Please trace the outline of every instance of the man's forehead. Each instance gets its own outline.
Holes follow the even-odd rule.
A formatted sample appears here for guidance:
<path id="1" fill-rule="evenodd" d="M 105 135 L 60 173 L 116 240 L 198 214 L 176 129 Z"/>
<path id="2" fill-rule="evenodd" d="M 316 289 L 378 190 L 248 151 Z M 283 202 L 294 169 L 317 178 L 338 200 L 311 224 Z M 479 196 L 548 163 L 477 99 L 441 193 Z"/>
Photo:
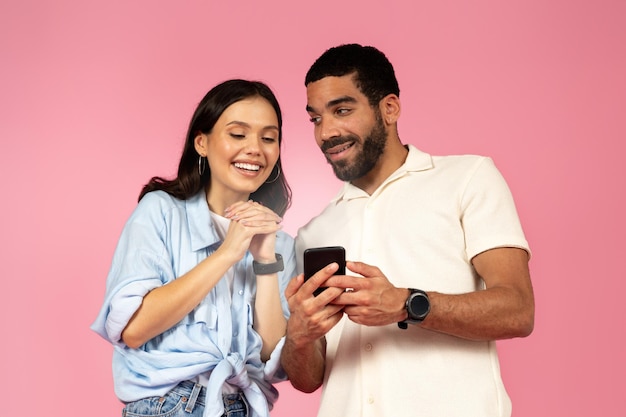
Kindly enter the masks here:
<path id="1" fill-rule="evenodd" d="M 336 89 L 358 89 L 354 78 L 354 74 L 349 74 L 342 76 L 327 76 L 318 80 L 312 82 L 307 85 L 307 91 L 317 90 Z"/>
<path id="2" fill-rule="evenodd" d="M 308 84 L 307 87 L 307 108 L 310 107 L 316 108 L 321 107 L 330 107 L 342 103 L 357 102 L 365 97 L 356 86 L 350 76 L 337 77 L 335 76 L 329 76 Z"/>

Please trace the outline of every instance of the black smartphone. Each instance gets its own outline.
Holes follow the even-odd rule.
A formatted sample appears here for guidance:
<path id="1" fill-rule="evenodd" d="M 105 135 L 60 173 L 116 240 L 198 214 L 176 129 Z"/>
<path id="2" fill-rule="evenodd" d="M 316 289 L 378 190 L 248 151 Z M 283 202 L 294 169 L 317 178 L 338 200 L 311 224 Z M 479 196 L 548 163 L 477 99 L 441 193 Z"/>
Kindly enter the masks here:
<path id="1" fill-rule="evenodd" d="M 336 262 L 340 266 L 335 275 L 345 275 L 345 268 L 346 264 L 345 255 L 345 248 L 340 246 L 329 246 L 327 247 L 319 247 L 306 249 L 303 256 L 304 272 L 305 281 L 313 275 L 331 263 Z M 326 288 L 324 287 L 320 287 L 313 293 L 317 296 Z"/>

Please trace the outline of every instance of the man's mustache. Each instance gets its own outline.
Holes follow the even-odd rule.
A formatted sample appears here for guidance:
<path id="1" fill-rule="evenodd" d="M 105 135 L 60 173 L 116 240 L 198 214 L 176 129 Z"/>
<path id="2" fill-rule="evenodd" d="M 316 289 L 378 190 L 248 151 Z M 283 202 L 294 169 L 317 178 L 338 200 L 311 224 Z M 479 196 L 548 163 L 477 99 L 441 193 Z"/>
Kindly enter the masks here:
<path id="1" fill-rule="evenodd" d="M 329 149 L 336 146 L 341 145 L 348 142 L 357 142 L 358 140 L 355 136 L 351 135 L 347 136 L 341 136 L 330 139 L 322 143 L 322 146 L 319 148 L 324 152 L 325 152 Z"/>

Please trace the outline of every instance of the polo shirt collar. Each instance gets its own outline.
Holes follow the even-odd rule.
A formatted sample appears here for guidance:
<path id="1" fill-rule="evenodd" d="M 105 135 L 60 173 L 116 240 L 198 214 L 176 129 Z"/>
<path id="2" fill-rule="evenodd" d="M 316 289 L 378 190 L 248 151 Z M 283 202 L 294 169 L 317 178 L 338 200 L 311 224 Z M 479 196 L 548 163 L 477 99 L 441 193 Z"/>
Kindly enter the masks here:
<path id="1" fill-rule="evenodd" d="M 191 242 L 191 249 L 197 251 L 220 242 L 220 239 L 216 232 L 211 219 L 208 204 L 206 200 L 206 195 L 204 189 L 199 192 L 185 201 L 185 207 Z"/>
<path id="2" fill-rule="evenodd" d="M 403 165 L 402 165 L 381 184 L 380 189 L 390 182 L 405 175 L 410 172 L 425 171 L 433 168 L 433 163 L 431 155 L 422 151 L 410 144 L 406 145 L 409 152 Z M 344 200 L 348 200 L 358 198 L 369 197 L 369 195 L 364 191 L 348 182 L 345 182 L 342 188 L 337 195 L 331 202 L 335 203 Z"/>

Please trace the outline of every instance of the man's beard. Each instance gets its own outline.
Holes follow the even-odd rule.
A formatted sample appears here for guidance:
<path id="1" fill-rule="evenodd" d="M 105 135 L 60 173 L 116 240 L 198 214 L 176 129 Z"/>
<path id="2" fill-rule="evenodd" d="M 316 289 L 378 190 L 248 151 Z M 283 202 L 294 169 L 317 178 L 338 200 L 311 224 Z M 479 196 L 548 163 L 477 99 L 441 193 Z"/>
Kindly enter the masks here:
<path id="1" fill-rule="evenodd" d="M 332 167 L 337 178 L 343 181 L 352 181 L 362 177 L 372 170 L 382 155 L 386 144 L 387 132 L 382 119 L 380 112 L 376 111 L 376 122 L 369 134 L 364 139 L 362 143 L 362 150 L 356 157 L 354 163 L 350 165 L 347 160 L 333 161 L 327 160 Z M 336 138 L 329 143 L 329 147 L 349 141 L 358 142 L 358 138 L 352 135 Z"/>

